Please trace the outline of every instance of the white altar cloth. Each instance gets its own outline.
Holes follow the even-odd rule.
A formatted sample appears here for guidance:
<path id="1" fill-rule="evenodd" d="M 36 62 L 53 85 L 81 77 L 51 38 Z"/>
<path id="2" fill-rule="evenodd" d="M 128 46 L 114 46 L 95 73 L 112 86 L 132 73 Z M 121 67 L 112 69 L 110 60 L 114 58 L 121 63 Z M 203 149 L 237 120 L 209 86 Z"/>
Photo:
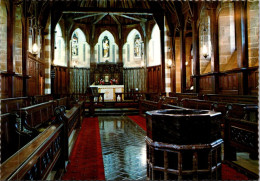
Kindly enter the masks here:
<path id="1" fill-rule="evenodd" d="M 124 85 L 92 85 L 89 87 L 98 87 L 98 92 L 100 93 L 104 93 L 104 101 L 116 101 L 116 97 L 115 93 L 123 93 L 124 91 Z"/>

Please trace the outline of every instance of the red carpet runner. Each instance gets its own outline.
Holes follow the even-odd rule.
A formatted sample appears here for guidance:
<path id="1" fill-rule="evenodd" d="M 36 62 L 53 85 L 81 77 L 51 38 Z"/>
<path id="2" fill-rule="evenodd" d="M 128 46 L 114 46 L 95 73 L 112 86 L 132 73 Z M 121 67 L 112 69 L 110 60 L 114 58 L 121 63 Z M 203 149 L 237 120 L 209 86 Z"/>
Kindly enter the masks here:
<path id="1" fill-rule="evenodd" d="M 71 154 L 70 159 L 71 163 L 67 167 L 67 171 L 61 180 L 105 180 L 104 168 L 102 154 L 101 143 L 100 138 L 98 118 L 86 118 L 83 120 L 82 127 L 79 134 Z"/>
<path id="2" fill-rule="evenodd" d="M 143 117 L 138 115 L 133 115 L 135 116 L 128 116 L 129 118 L 135 122 L 145 131 L 147 130 L 146 127 L 146 118 Z"/>
<path id="3" fill-rule="evenodd" d="M 222 180 L 248 180 L 248 178 L 244 175 L 238 172 L 234 169 L 225 164 L 222 164 Z M 139 125 L 142 129 L 146 131 L 146 119 L 144 117 L 137 115 L 135 116 L 128 116 L 129 118 Z"/>

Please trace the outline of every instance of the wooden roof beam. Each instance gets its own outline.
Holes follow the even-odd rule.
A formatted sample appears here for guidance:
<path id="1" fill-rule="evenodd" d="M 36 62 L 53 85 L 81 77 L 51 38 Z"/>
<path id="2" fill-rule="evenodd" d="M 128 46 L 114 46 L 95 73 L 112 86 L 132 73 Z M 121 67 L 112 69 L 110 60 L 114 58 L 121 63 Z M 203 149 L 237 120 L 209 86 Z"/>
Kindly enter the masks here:
<path id="1" fill-rule="evenodd" d="M 107 13 L 105 13 L 101 15 L 97 17 L 97 19 L 92 23 L 95 24 L 96 24 L 107 15 L 109 14 Z"/>
<path id="2" fill-rule="evenodd" d="M 78 17 L 74 18 L 73 19 L 73 20 L 77 20 L 86 18 L 95 16 L 103 14 L 104 13 L 93 13 L 95 14 L 90 14 Z"/>
<path id="3" fill-rule="evenodd" d="M 120 25 L 121 24 L 117 18 L 112 14 L 109 14 L 118 25 Z"/>
<path id="4" fill-rule="evenodd" d="M 116 15 L 124 17 L 130 19 L 141 22 L 143 22 L 148 21 L 144 18 L 139 18 L 141 19 L 133 17 L 122 14 L 116 14 Z"/>
<path id="5" fill-rule="evenodd" d="M 153 15 L 153 14 L 152 10 L 148 9 L 140 8 L 124 9 L 126 8 L 95 8 L 81 7 L 77 8 L 73 7 L 67 7 L 69 8 L 64 8 L 63 13 L 114 13 L 129 14 L 146 15 Z"/>

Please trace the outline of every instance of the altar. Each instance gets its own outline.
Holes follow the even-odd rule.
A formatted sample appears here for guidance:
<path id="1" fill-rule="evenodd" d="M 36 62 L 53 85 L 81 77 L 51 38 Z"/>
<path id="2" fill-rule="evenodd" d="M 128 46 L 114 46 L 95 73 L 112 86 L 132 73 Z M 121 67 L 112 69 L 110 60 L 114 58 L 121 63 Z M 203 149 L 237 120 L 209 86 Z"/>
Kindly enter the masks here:
<path id="1" fill-rule="evenodd" d="M 98 87 L 98 92 L 100 93 L 104 93 L 104 101 L 108 102 L 109 101 L 116 101 L 116 94 L 114 93 L 123 93 L 124 91 L 124 85 L 92 85 L 89 87 Z"/>

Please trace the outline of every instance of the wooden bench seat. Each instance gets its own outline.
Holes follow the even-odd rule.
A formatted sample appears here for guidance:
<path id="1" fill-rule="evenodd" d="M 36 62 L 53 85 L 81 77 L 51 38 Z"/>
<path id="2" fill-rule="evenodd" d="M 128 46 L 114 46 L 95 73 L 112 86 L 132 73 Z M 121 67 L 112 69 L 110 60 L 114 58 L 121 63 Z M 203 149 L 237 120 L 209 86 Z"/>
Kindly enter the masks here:
<path id="1" fill-rule="evenodd" d="M 11 112 L 14 110 L 19 110 L 21 108 L 26 107 L 31 105 L 31 99 L 27 97 L 15 97 L 17 98 L 12 98 L 0 99 L 1 105 L 1 112 L 0 114 L 3 114 Z"/>
<path id="2" fill-rule="evenodd" d="M 1 180 L 45 180 L 52 169 L 57 162 L 59 158 L 61 162 L 65 159 L 60 158 L 62 154 L 62 145 L 61 143 L 63 138 L 62 131 L 63 124 L 59 124 L 57 125 L 53 125 L 49 127 L 43 132 L 35 138 L 29 143 L 3 163 L 0 168 L 1 170 Z M 61 164 L 60 167 L 64 167 L 64 164 Z"/>
<path id="3" fill-rule="evenodd" d="M 34 128 L 38 128 L 44 124 L 54 120 L 54 111 L 55 105 L 54 101 L 48 101 L 50 102 L 46 102 L 38 104 L 23 108 L 18 111 L 23 123 L 26 120 L 29 126 Z"/>
<path id="4" fill-rule="evenodd" d="M 53 96 L 50 94 L 46 94 L 48 95 L 37 95 L 32 97 L 33 101 L 33 104 L 37 104 L 47 102 L 51 100 L 53 100 Z"/>
<path id="5" fill-rule="evenodd" d="M 249 152 L 252 159 L 258 159 L 258 126 L 259 122 L 258 113 L 258 105 L 238 104 L 228 104 L 226 109 L 228 109 L 225 122 L 225 151 L 225 160 L 236 160 L 236 151 Z"/>
<path id="6" fill-rule="evenodd" d="M 185 98 L 190 99 L 202 99 L 202 95 L 201 95 L 197 93 L 171 93 L 170 91 L 169 96 L 172 97 L 177 97 L 178 99 L 178 105 L 182 106 L 181 105 L 182 98 L 183 99 Z"/>

